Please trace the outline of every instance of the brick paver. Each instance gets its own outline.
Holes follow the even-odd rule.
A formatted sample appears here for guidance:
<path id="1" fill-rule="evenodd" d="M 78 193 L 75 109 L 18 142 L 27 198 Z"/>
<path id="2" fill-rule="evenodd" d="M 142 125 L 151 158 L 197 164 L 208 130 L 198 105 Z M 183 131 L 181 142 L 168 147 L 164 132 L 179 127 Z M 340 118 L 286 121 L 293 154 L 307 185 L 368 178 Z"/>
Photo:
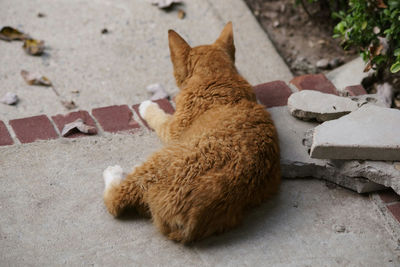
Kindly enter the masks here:
<path id="1" fill-rule="evenodd" d="M 14 143 L 3 121 L 0 120 L 0 146 L 12 145 Z"/>
<path id="2" fill-rule="evenodd" d="M 254 91 L 258 100 L 266 107 L 269 108 L 277 106 L 283 106 L 287 105 L 287 101 L 292 92 L 288 85 L 282 81 L 275 81 L 271 82 L 265 83 L 254 86 Z"/>
<path id="3" fill-rule="evenodd" d="M 307 74 L 309 75 L 304 75 L 293 78 L 290 82 L 293 85 L 300 91 L 303 90 L 314 90 L 319 91 L 324 93 L 328 93 L 338 95 L 338 93 L 334 85 L 322 74 Z"/>
<path id="4" fill-rule="evenodd" d="M 127 105 L 119 105 L 121 106 L 114 105 L 116 106 L 111 106 L 93 109 L 92 114 L 100 124 L 104 131 L 115 133 L 117 132 L 124 131 L 132 130 L 140 128 L 139 123 L 134 120 L 133 115 L 131 111 Z"/>
<path id="5" fill-rule="evenodd" d="M 81 111 L 72 112 L 64 115 L 60 114 L 53 116 L 52 117 L 53 122 L 55 123 L 60 133 L 61 133 L 65 125 L 74 121 L 78 119 L 82 119 L 84 123 L 90 126 L 96 127 L 96 123 L 87 111 L 85 111 L 79 110 Z M 66 136 L 68 138 L 73 138 L 85 136 L 88 136 L 84 134 L 77 131 Z"/>
<path id="6" fill-rule="evenodd" d="M 350 96 L 355 96 L 367 94 L 367 93 L 363 86 L 361 85 L 355 85 L 351 86 L 347 86 L 344 90 L 345 93 Z"/>
<path id="7" fill-rule="evenodd" d="M 29 143 L 33 142 L 37 140 L 45 140 L 54 139 L 58 137 L 58 135 L 50 121 L 46 115 L 35 116 L 26 118 L 11 120 L 9 123 L 13 129 L 17 137 L 21 143 Z"/>

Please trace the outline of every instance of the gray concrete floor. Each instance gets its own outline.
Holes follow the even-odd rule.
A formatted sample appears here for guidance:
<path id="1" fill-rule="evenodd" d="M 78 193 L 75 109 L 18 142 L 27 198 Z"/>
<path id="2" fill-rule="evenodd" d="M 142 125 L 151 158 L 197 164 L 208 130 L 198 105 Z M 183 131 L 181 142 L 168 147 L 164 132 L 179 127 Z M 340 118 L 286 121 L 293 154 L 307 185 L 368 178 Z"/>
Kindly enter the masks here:
<path id="1" fill-rule="evenodd" d="M 279 266 L 399 266 L 399 259 L 388 234 L 384 228 L 368 197 L 362 196 L 342 188 L 330 189 L 320 180 L 284 180 L 279 196 L 264 205 L 249 212 L 242 226 L 221 236 L 212 237 L 194 245 L 186 247 L 169 241 L 156 230 L 149 220 L 130 215 L 118 220 L 112 218 L 107 212 L 102 202 L 103 183 L 102 172 L 108 165 L 119 163 L 128 171 L 161 145 L 153 133 L 144 130 L 136 135 L 105 135 L 101 137 L 89 137 L 76 140 L 61 140 L 1 148 L 0 200 L 0 234 L 1 238 L 0 257 L 3 266 L 93 265 L 119 266 L 130 265 L 177 265 Z M 343 225 L 346 232 L 340 233 L 335 231 L 335 225 Z"/>
<path id="2" fill-rule="evenodd" d="M 153 6 L 146 0 L 62 0 L 58 1 L 46 0 L 27 1 L 21 0 L 1 0 L 0 5 L 0 26 L 14 26 L 35 38 L 44 40 L 48 48 L 44 57 L 34 57 L 26 55 L 22 48 L 21 42 L 0 42 L 0 58 L 3 63 L 0 69 L 0 97 L 8 91 L 13 91 L 21 98 L 21 102 L 15 107 L 0 105 L 0 119 L 11 119 L 44 113 L 49 114 L 66 112 L 65 108 L 59 103 L 59 99 L 73 99 L 79 108 L 88 109 L 101 106 L 120 104 L 135 104 L 149 98 L 145 88 L 149 84 L 162 83 L 170 94 L 176 94 L 177 90 L 172 74 L 172 66 L 170 62 L 167 35 L 168 29 L 175 29 L 193 46 L 214 42 L 227 21 L 232 20 L 234 25 L 237 65 L 241 73 L 253 84 L 280 79 L 288 81 L 292 75 L 242 0 L 222 1 L 189 1 L 182 7 L 187 15 L 184 20 L 177 19 L 177 12 L 164 12 Z M 30 71 L 38 71 L 50 79 L 61 96 L 57 97 L 50 88 L 34 87 L 25 84 L 19 72 L 23 69 Z M 109 34 L 101 35 L 102 28 L 108 28 Z M 37 12 L 45 13 L 46 17 L 37 18 Z M 78 95 L 71 91 L 80 90 Z"/>
<path id="3" fill-rule="evenodd" d="M 328 189 L 322 181 L 310 180 L 284 180 L 279 196 L 249 213 L 242 226 L 226 234 L 210 238 L 191 246 L 183 246 L 167 240 L 157 232 L 149 220 L 130 215 L 118 220 L 113 219 L 106 211 L 102 201 L 103 184 L 102 171 L 109 165 L 120 164 L 127 172 L 161 146 L 154 133 L 143 129 L 134 135 L 109 134 L 72 140 L 64 139 L 29 144 L 0 147 L 0 266 L 38 266 L 79 265 L 122 266 L 131 265 L 276 266 L 399 266 L 399 255 L 368 198 L 340 188 Z M 85 0 L 36 1 L 2 0 L 0 5 L 0 26 L 15 26 L 36 38 L 45 40 L 49 47 L 48 55 L 38 58 L 25 55 L 18 42 L 0 42 L 0 95 L 12 90 L 20 96 L 21 102 L 15 107 L 0 105 L 0 119 L 4 121 L 43 113 L 50 115 L 67 112 L 59 102 L 61 98 L 74 99 L 82 109 L 118 104 L 136 104 L 149 97 L 143 88 L 150 83 L 159 82 L 165 85 L 170 94 L 178 92 L 173 81 L 167 45 L 167 29 L 174 28 L 194 45 L 212 42 L 229 19 L 234 22 L 238 69 L 253 84 L 279 79 L 289 81 L 291 74 L 245 5 L 241 0 L 219 1 L 188 1 L 184 8 L 187 14 L 185 20 L 179 20 L 174 12 L 164 13 L 143 0 Z M 21 69 L 41 72 L 52 80 L 61 96 L 56 96 L 50 88 L 32 87 L 25 84 L 19 74 Z M 342 234 L 335 231 L 335 225 L 344 225 L 346 230 Z M 106 27 L 111 32 L 107 35 L 101 35 L 100 30 Z M 38 11 L 46 14 L 46 18 L 37 18 Z M 73 90 L 80 90 L 80 95 L 72 94 Z"/>

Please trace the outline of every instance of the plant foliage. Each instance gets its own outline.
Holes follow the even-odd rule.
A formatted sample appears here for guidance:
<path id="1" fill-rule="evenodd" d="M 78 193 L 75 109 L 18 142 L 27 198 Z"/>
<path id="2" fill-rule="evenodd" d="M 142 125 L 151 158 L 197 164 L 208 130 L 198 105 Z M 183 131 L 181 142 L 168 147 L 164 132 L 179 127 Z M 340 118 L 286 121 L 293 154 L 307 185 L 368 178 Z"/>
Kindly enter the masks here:
<path id="1" fill-rule="evenodd" d="M 334 37 L 342 37 L 344 47 L 355 46 L 359 48 L 363 59 L 367 62 L 366 71 L 372 68 L 382 72 L 389 69 L 392 74 L 400 71 L 400 0 L 349 0 L 348 4 L 348 8 L 333 13 L 333 17 L 341 21 L 334 27 Z"/>

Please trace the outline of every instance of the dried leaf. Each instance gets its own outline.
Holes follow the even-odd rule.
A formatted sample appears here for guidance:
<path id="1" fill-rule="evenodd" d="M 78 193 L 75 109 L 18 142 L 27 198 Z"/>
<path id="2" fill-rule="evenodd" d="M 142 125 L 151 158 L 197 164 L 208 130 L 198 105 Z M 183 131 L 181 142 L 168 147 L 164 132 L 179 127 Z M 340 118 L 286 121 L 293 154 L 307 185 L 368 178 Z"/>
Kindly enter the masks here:
<path id="1" fill-rule="evenodd" d="M 31 55 L 37 56 L 41 55 L 44 51 L 45 47 L 44 45 L 44 41 L 40 40 L 30 39 L 25 39 L 24 42 L 23 47 L 26 52 Z"/>
<path id="2" fill-rule="evenodd" d="M 186 14 L 185 13 L 182 9 L 179 9 L 178 12 L 178 18 L 180 19 L 184 19 Z"/>
<path id="3" fill-rule="evenodd" d="M 0 39 L 7 41 L 18 40 L 25 40 L 29 36 L 11 27 L 7 26 L 4 26 L 0 31 Z"/>
<path id="4" fill-rule="evenodd" d="M 365 67 L 363 72 L 368 72 L 372 67 L 372 62 L 370 59 Z"/>
<path id="5" fill-rule="evenodd" d="M 400 171 L 400 163 L 395 163 L 394 166 L 396 169 Z"/>
<path id="6" fill-rule="evenodd" d="M 69 123 L 64 126 L 62 131 L 61 134 L 64 137 L 69 135 L 75 132 L 76 130 L 83 133 L 91 135 L 96 134 L 97 134 L 97 130 L 96 127 L 90 126 L 85 124 L 82 119 L 78 119 L 73 122 Z"/>
<path id="7" fill-rule="evenodd" d="M 369 46 L 369 51 L 371 55 L 372 58 L 376 56 L 380 55 L 384 47 L 383 44 L 379 43 L 380 44 L 374 44 Z"/>
<path id="8" fill-rule="evenodd" d="M 152 84 L 146 87 L 146 90 L 152 94 L 151 100 L 156 100 L 165 98 L 169 98 L 169 96 L 165 89 L 164 88 L 161 84 L 155 83 L 157 84 Z"/>
<path id="9" fill-rule="evenodd" d="M 19 100 L 18 96 L 14 93 L 10 92 L 8 92 L 0 99 L 0 103 L 1 102 L 5 104 L 11 105 L 15 105 Z"/>
<path id="10" fill-rule="evenodd" d="M 25 70 L 21 70 L 21 76 L 23 77 L 27 84 L 31 85 L 48 86 L 52 86 L 52 85 L 51 81 L 48 78 L 37 73 L 31 73 Z"/>
<path id="11" fill-rule="evenodd" d="M 77 106 L 73 100 L 68 101 L 66 100 L 61 100 L 61 104 L 66 108 L 69 110 L 74 109 L 77 107 Z"/>
<path id="12" fill-rule="evenodd" d="M 387 8 L 387 5 L 385 4 L 383 0 L 377 0 L 377 7 L 380 8 Z"/>
<path id="13" fill-rule="evenodd" d="M 183 2 L 183 0 L 153 0 L 150 2 L 154 5 L 158 6 L 158 8 L 163 9 L 168 8 L 175 4 L 179 4 Z"/>

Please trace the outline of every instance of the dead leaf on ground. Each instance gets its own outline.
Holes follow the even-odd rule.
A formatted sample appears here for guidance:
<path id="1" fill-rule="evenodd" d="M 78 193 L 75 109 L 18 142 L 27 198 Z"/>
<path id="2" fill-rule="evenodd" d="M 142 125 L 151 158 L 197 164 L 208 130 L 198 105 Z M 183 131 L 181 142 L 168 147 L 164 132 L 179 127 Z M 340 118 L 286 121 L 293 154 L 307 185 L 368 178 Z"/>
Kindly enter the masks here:
<path id="1" fill-rule="evenodd" d="M 186 14 L 182 9 L 179 9 L 178 12 L 178 18 L 180 19 L 184 19 Z"/>
<path id="2" fill-rule="evenodd" d="M 69 123 L 64 126 L 62 131 L 61 134 L 64 138 L 65 137 L 77 131 L 81 132 L 82 133 L 88 134 L 90 135 L 97 134 L 97 130 L 96 127 L 95 127 L 88 125 L 85 124 L 82 119 L 78 119 L 73 122 Z"/>
<path id="3" fill-rule="evenodd" d="M 1 102 L 5 104 L 11 105 L 15 105 L 19 100 L 18 96 L 14 93 L 10 92 L 8 92 L 0 99 L 0 103 Z"/>
<path id="4" fill-rule="evenodd" d="M 364 72 L 368 72 L 372 67 L 372 62 L 373 61 L 369 60 L 366 65 L 363 71 Z"/>
<path id="5" fill-rule="evenodd" d="M 182 0 L 151 0 L 151 2 L 152 4 L 157 6 L 158 8 L 163 9 L 168 8 L 175 4 L 180 4 L 184 1 Z"/>
<path id="6" fill-rule="evenodd" d="M 69 100 L 61 100 L 61 104 L 66 108 L 69 110 L 74 109 L 78 106 L 76 104 L 73 100 L 67 101 Z"/>
<path id="7" fill-rule="evenodd" d="M 24 42 L 23 47 L 26 52 L 31 55 L 37 56 L 41 55 L 44 51 L 45 47 L 44 45 L 44 41 L 40 40 L 30 39 L 25 39 Z"/>
<path id="8" fill-rule="evenodd" d="M 51 81 L 48 78 L 37 73 L 31 73 L 25 70 L 21 70 L 21 76 L 23 77 L 27 84 L 31 85 L 48 86 L 52 86 L 52 85 Z"/>
<path id="9" fill-rule="evenodd" d="M 29 36 L 21 32 L 16 29 L 9 26 L 4 26 L 0 31 L 0 39 L 7 41 L 18 40 L 25 40 Z"/>

